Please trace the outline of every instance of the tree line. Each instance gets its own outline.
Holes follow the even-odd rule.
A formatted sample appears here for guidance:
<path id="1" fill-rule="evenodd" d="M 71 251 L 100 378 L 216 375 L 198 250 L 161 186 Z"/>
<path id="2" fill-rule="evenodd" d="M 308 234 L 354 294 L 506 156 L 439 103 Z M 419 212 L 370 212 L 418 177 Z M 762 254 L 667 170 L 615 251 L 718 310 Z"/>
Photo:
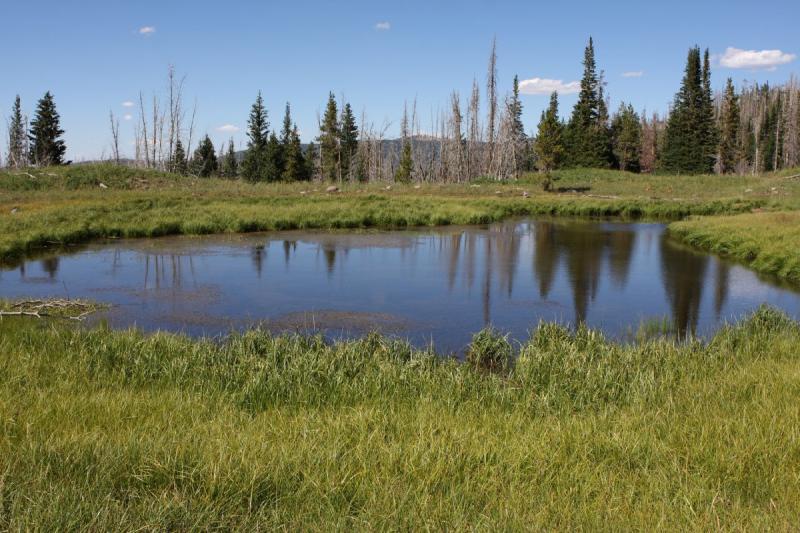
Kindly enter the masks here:
<path id="1" fill-rule="evenodd" d="M 170 66 L 166 97 L 139 98 L 139 115 L 135 128 L 135 165 L 204 177 L 214 176 L 258 182 L 317 180 L 333 181 L 462 182 L 481 177 L 511 179 L 535 170 L 548 174 L 555 169 L 573 167 L 617 169 L 634 172 L 703 173 L 756 173 L 800 165 L 800 87 L 794 78 L 782 86 L 745 85 L 738 94 L 729 77 L 723 92 L 712 93 L 710 54 L 695 46 L 688 51 L 683 79 L 666 116 L 639 114 L 630 103 L 623 103 L 611 114 L 603 72 L 597 68 L 594 41 L 590 38 L 585 50 L 578 98 L 567 121 L 560 119 L 558 93 L 553 92 L 533 135 L 526 134 L 518 79 L 515 75 L 510 93 L 498 101 L 496 44 L 492 43 L 483 93 L 476 78 L 465 106 L 458 92 L 452 92 L 446 109 L 434 114 L 428 129 L 422 129 L 415 101 L 404 105 L 398 140 L 385 137 L 391 123 L 373 124 L 363 112 L 359 123 L 350 103 L 330 93 L 319 123 L 319 136 L 304 146 L 287 102 L 280 130 L 271 128 L 264 99 L 259 91 L 248 118 L 246 150 L 238 154 L 232 140 L 217 149 L 207 134 L 192 148 L 196 103 L 188 120 L 183 104 L 184 78 L 179 79 Z M 17 96 L 9 124 L 7 166 L 62 164 L 66 147 L 52 95 L 48 92 L 38 103 L 34 120 L 28 126 Z M 112 160 L 120 163 L 119 124 L 111 112 Z"/>

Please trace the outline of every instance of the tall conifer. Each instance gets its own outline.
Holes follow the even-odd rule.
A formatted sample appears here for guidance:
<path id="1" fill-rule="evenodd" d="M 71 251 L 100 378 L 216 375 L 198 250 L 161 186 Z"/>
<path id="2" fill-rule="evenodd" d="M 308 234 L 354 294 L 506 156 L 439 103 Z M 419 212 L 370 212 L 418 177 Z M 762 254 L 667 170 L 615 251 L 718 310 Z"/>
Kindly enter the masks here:
<path id="1" fill-rule="evenodd" d="M 66 146 L 62 138 L 64 131 L 60 126 L 60 117 L 57 111 L 52 94 L 48 91 L 38 102 L 36 112 L 31 124 L 29 138 L 31 143 L 30 148 L 30 157 L 37 166 L 57 165 L 63 164 L 63 160 L 66 150 Z"/>

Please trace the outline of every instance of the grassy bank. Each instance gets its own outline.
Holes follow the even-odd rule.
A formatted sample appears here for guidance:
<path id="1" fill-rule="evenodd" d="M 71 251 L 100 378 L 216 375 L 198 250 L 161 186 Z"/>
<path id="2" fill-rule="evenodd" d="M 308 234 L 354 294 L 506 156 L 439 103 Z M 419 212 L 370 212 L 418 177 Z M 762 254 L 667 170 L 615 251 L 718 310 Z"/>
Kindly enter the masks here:
<path id="1" fill-rule="evenodd" d="M 574 335 L 552 325 L 541 326 L 511 368 L 502 363 L 510 348 L 497 338 L 481 336 L 471 356 L 477 367 L 456 363 L 377 336 L 331 345 L 314 338 L 276 337 L 254 331 L 220 342 L 194 341 L 178 336 L 72 329 L 59 322 L 0 320 L 0 529 L 209 529 L 213 528 L 494 529 L 789 529 L 800 521 L 800 403 L 799 325 L 766 308 L 748 320 L 720 332 L 707 344 L 676 345 L 663 339 L 622 346 L 605 341 L 599 333 L 583 330 Z"/>
<path id="2" fill-rule="evenodd" d="M 562 171 L 555 184 L 559 191 L 550 194 L 540 190 L 534 176 L 512 183 L 490 183 L 405 186 L 378 184 L 345 184 L 337 194 L 326 194 L 324 183 L 250 184 L 239 181 L 185 178 L 157 172 L 96 165 L 0 173 L 0 261 L 12 261 L 38 248 L 79 243 L 104 238 L 262 231 L 299 228 L 329 228 L 396 227 L 486 223 L 514 216 L 541 215 L 645 217 L 659 219 L 675 219 L 694 214 L 699 215 L 748 212 L 755 208 L 793 208 L 800 203 L 800 183 L 775 175 L 761 177 L 675 176 L 644 176 L 611 171 L 583 170 Z"/>
<path id="3" fill-rule="evenodd" d="M 725 216 L 703 217 L 673 223 L 668 227 L 671 235 L 694 247 L 737 259 L 755 270 L 766 274 L 773 275 L 795 282 L 800 282 L 800 212 L 771 212 Z"/>

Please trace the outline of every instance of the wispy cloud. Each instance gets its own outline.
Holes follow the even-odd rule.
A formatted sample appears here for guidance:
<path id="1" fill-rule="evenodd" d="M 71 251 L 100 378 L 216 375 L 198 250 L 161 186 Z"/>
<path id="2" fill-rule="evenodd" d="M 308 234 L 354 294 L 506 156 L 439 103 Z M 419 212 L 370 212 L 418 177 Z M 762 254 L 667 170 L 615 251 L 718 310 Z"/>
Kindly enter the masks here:
<path id="1" fill-rule="evenodd" d="M 157 29 L 153 26 L 144 26 L 140 28 L 139 27 L 138 33 L 141 35 L 147 36 L 155 33 Z"/>
<path id="2" fill-rule="evenodd" d="M 128 121 L 132 120 L 133 116 L 130 114 L 125 114 L 123 117 L 124 120 Z"/>
<path id="3" fill-rule="evenodd" d="M 225 133 L 233 133 L 237 132 L 241 129 L 240 128 L 234 125 L 230 124 L 226 124 L 216 128 L 217 133 L 218 132 Z"/>
<path id="4" fill-rule="evenodd" d="M 121 105 L 126 108 L 131 108 L 134 106 L 134 102 L 130 101 L 123 101 Z"/>
<path id="5" fill-rule="evenodd" d="M 728 47 L 725 52 L 720 58 L 720 64 L 725 67 L 733 69 L 760 69 L 773 70 L 782 65 L 792 62 L 797 56 L 794 54 L 784 52 L 780 50 L 744 50 L 732 47 Z"/>
<path id="6" fill-rule="evenodd" d="M 577 93 L 580 89 L 580 83 L 577 81 L 568 82 L 566 83 L 560 80 L 541 78 L 534 78 L 520 81 L 519 86 L 520 93 L 534 95 L 549 94 L 555 91 L 561 94 L 568 94 Z"/>
<path id="7" fill-rule="evenodd" d="M 391 29 L 391 23 L 387 21 L 381 21 L 375 24 L 375 29 L 379 31 L 387 31 Z"/>
<path id="8" fill-rule="evenodd" d="M 644 71 L 628 71 L 622 73 L 622 77 L 627 78 L 639 78 L 643 76 L 644 75 Z"/>

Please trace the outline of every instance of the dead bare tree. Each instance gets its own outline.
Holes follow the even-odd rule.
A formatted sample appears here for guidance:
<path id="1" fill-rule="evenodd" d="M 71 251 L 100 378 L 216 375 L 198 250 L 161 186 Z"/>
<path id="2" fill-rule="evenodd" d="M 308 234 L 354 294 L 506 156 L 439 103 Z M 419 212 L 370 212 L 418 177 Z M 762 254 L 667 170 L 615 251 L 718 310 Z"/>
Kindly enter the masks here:
<path id="1" fill-rule="evenodd" d="M 120 165 L 119 140 L 119 121 L 111 110 L 109 116 L 110 122 L 111 133 L 112 139 L 112 156 L 115 162 L 115 164 Z"/>
<path id="2" fill-rule="evenodd" d="M 498 107 L 497 100 L 497 73 L 496 36 L 492 42 L 492 46 L 488 64 L 487 79 L 487 148 L 485 168 L 490 169 L 493 163 L 496 135 Z"/>
<path id="3" fill-rule="evenodd" d="M 467 179 L 470 180 L 478 176 L 481 172 L 480 165 L 481 161 L 480 152 L 482 138 L 479 112 L 480 100 L 480 91 L 477 82 L 474 78 L 468 114 L 469 116 L 469 132 L 467 148 Z"/>

